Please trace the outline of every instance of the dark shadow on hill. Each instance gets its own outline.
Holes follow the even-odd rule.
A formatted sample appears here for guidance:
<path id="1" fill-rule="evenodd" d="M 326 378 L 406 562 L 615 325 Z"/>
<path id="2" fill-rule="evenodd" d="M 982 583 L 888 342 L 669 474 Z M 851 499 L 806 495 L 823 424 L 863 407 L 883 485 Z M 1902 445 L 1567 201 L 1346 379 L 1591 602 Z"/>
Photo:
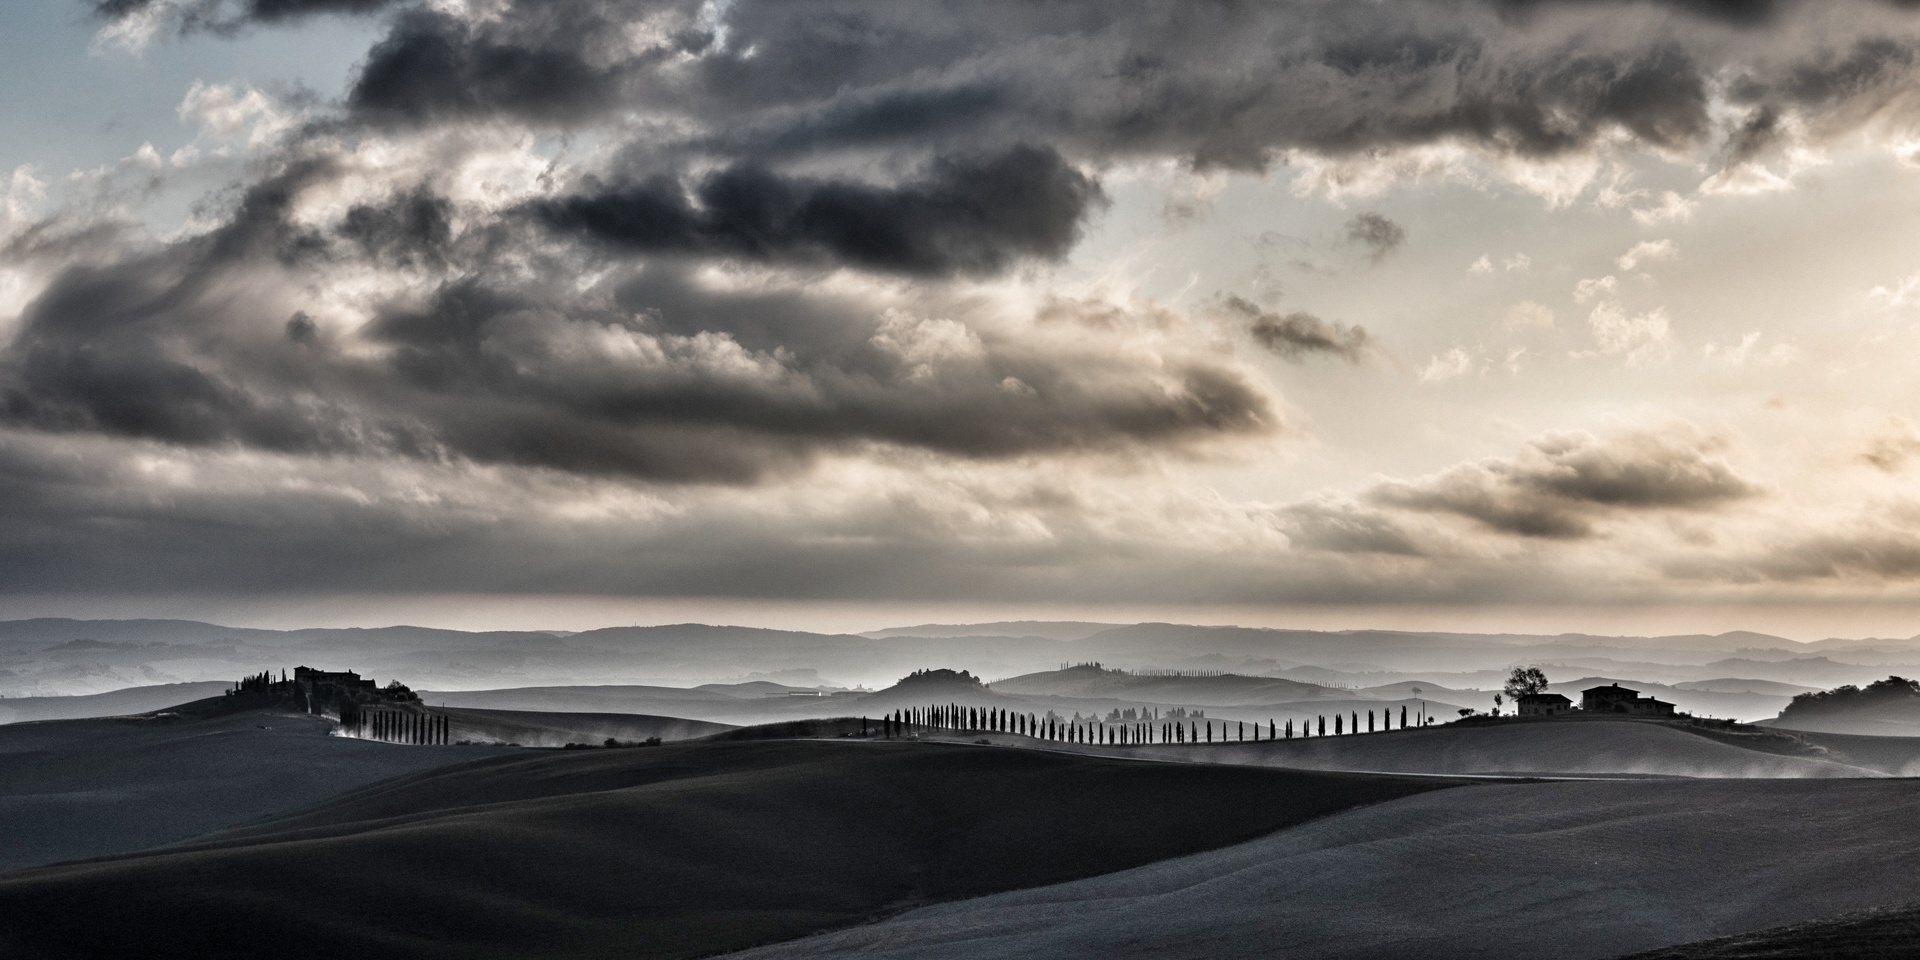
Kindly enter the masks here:
<path id="1" fill-rule="evenodd" d="M 1622 957 L 1616 960 L 1835 960 L 1909 960 L 1920 955 L 1920 904 L 1906 904 L 1848 913 L 1839 916 L 1750 933 L 1708 940 Z"/>
<path id="2" fill-rule="evenodd" d="M 895 742 L 721 741 L 649 747 L 524 754 L 420 774 L 364 788 L 303 813 L 225 834 L 195 846 L 100 862 L 36 869 L 0 879 L 0 956 L 280 957 L 285 958 L 694 957 L 857 923 L 927 903 L 1061 882 L 1238 843 L 1340 810 L 1449 786 L 1454 781 L 1124 761 L 1029 750 Z"/>
<path id="3" fill-rule="evenodd" d="M 45 721 L 0 726 L 0 870 L 139 850 L 299 808 L 365 784 L 424 769 L 499 755 L 500 747 L 403 747 L 329 736 L 331 724 L 322 718 L 257 707 L 236 698 L 214 697 L 151 714 L 98 719 Z"/>

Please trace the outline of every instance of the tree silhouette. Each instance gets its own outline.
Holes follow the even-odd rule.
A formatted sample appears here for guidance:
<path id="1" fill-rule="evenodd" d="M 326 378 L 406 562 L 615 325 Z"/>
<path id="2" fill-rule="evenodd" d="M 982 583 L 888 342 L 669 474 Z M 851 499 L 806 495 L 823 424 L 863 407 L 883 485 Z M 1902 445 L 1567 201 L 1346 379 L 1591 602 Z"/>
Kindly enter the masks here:
<path id="1" fill-rule="evenodd" d="M 1542 670 L 1536 666 L 1514 667 L 1511 671 L 1502 691 L 1507 697 L 1517 703 L 1521 697 L 1545 692 L 1550 683 Z"/>

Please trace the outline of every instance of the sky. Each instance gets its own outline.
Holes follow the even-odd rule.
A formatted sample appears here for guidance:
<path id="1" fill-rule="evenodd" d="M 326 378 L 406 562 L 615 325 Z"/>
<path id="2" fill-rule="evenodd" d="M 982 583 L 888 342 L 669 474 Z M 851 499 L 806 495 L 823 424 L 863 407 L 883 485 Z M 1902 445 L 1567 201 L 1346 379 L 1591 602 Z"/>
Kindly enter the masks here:
<path id="1" fill-rule="evenodd" d="M 409 622 L 565 628 L 683 619 L 856 630 L 923 620 L 1035 617 L 1453 629 L 1763 630 L 1795 637 L 1920 634 L 1920 243 L 1920 6 L 1900 0 L 1411 0 L 1399 3 L 649 3 L 596 0 L 66 0 L 23 7 L 0 44 L 0 615 L 194 616 L 267 625 Z"/>

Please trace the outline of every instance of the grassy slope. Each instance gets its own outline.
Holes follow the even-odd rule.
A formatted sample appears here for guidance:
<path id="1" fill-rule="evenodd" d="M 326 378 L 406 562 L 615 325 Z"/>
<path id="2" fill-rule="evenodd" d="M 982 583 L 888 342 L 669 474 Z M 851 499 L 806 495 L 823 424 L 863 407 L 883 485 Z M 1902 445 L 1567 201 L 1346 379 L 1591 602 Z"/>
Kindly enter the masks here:
<path id="1" fill-rule="evenodd" d="M 1349 811 L 1239 845 L 1055 886 L 926 907 L 888 919 L 740 954 L 736 960 L 1214 960 L 1221 958 L 1484 960 L 1592 960 L 1920 898 L 1920 834 L 1911 828 L 1920 780 L 1878 779 L 1564 781 L 1481 785 L 1440 791 Z M 1851 957 L 1844 951 L 1787 953 L 1780 956 Z"/>
<path id="2" fill-rule="evenodd" d="M 204 698 L 218 696 L 232 684 L 216 681 L 142 686 L 92 695 L 0 698 L 0 724 L 9 723 L 116 716 L 153 711 Z"/>
<path id="3" fill-rule="evenodd" d="M 1619 960 L 1769 960 L 1845 958 L 1849 960 L 1907 960 L 1920 955 L 1920 905 L 1910 904 L 1864 911 L 1747 934 L 1697 942 L 1624 957 Z"/>
<path id="4" fill-rule="evenodd" d="M 691 957 L 846 925 L 921 904 L 1087 877 L 1243 841 L 1334 811 L 1443 787 L 1446 781 L 1111 760 L 1034 751 L 910 743 L 720 742 L 517 756 L 431 772 L 361 790 L 298 816 L 232 833 L 219 843 L 95 863 L 38 869 L 0 879 L 0 956 L 283 957 Z"/>
<path id="5" fill-rule="evenodd" d="M 400 747 L 327 736 L 329 724 L 321 719 L 266 710 L 218 711 L 203 703 L 183 714 L 0 725 L 0 871 L 77 858 L 112 855 L 173 842 L 261 817 L 304 807 L 351 788 L 398 775 L 501 753 L 502 747 Z"/>

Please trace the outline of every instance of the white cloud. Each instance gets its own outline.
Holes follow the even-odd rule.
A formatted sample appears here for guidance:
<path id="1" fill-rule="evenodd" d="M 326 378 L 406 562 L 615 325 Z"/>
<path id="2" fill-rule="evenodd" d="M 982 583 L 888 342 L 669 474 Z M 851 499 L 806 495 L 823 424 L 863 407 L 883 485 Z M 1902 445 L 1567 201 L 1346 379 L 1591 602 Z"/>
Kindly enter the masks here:
<path id="1" fill-rule="evenodd" d="M 1678 257 L 1678 249 L 1670 239 L 1639 242 L 1615 260 L 1621 270 L 1634 270 L 1640 263 L 1671 260 Z"/>
<path id="2" fill-rule="evenodd" d="M 1489 255 L 1484 254 L 1467 267 L 1467 273 L 1478 275 L 1490 275 L 1495 271 Z"/>
<path id="3" fill-rule="evenodd" d="M 1625 355 L 1630 364 L 1664 361 L 1668 357 L 1671 340 L 1671 325 L 1663 307 L 1630 317 L 1618 302 L 1609 300 L 1596 306 L 1589 317 L 1589 323 L 1600 352 L 1611 355 Z"/>
<path id="4" fill-rule="evenodd" d="M 1552 309 L 1542 304 L 1532 301 L 1523 301 L 1512 306 L 1508 311 L 1504 319 L 1504 325 L 1509 329 L 1551 328 L 1555 325 L 1556 317 Z"/>
<path id="5" fill-rule="evenodd" d="M 1875 286 L 1866 295 L 1869 304 L 1881 309 L 1891 310 L 1902 309 L 1920 304 L 1920 273 L 1914 273 L 1904 278 L 1891 287 L 1885 286 Z"/>
<path id="6" fill-rule="evenodd" d="M 1708 362 L 1732 368 L 1740 368 L 1750 364 L 1762 367 L 1776 367 L 1788 365 L 1800 359 L 1800 350 L 1790 343 L 1776 343 L 1764 349 L 1759 349 L 1759 344 L 1764 336 L 1760 331 L 1751 331 L 1743 335 L 1739 343 L 1731 348 L 1709 343 L 1702 347 L 1702 355 Z"/>
<path id="7" fill-rule="evenodd" d="M 1576 284 L 1573 294 L 1574 301 L 1583 305 L 1602 298 L 1610 298 L 1614 295 L 1618 285 L 1615 277 L 1610 275 L 1606 277 L 1582 279 Z"/>
<path id="8" fill-rule="evenodd" d="M 1439 383 L 1465 375 L 1473 371 L 1476 365 L 1474 358 L 1464 348 L 1456 346 L 1431 358 L 1421 371 L 1419 375 L 1421 381 L 1427 383 Z"/>
<path id="9" fill-rule="evenodd" d="M 1698 204 L 1697 201 L 1687 199 L 1673 191 L 1665 191 L 1661 196 L 1660 204 L 1650 207 L 1636 209 L 1631 212 L 1632 219 L 1643 226 L 1654 226 L 1674 222 L 1684 222 L 1690 220 Z"/>
<path id="10" fill-rule="evenodd" d="M 196 81 L 189 89 L 176 111 L 181 121 L 198 129 L 200 139 L 217 143 L 243 145 L 248 148 L 258 148 L 270 144 L 293 125 L 293 117 L 279 108 L 275 102 L 260 90 L 250 87 L 243 89 L 229 84 L 208 84 Z"/>

